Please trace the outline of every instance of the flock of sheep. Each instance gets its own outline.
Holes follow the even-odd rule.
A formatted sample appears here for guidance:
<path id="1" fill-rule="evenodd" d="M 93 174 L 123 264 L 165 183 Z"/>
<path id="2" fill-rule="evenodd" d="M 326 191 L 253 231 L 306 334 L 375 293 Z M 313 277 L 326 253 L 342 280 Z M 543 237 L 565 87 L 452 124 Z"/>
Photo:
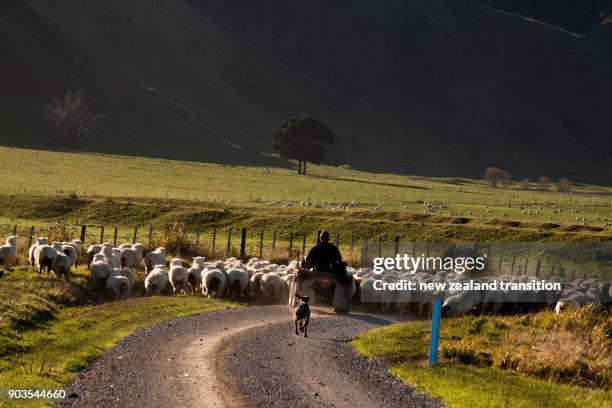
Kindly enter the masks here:
<path id="1" fill-rule="evenodd" d="M 463 285 L 450 285 L 449 282 L 465 283 L 472 278 L 462 274 L 445 271 L 441 271 L 434 274 L 421 272 L 414 274 L 407 272 L 385 272 L 377 276 L 366 267 L 354 272 L 354 277 L 357 284 L 357 299 L 365 299 L 370 308 L 384 312 L 395 312 L 401 315 L 409 311 L 425 317 L 430 315 L 435 296 L 443 296 L 443 313 L 448 316 L 456 316 L 471 313 L 477 313 L 526 312 L 549 308 L 554 309 L 558 313 L 567 308 L 591 305 L 597 309 L 608 306 L 612 300 L 612 281 L 598 281 L 594 279 L 582 279 L 568 280 L 558 277 L 551 278 L 548 282 L 558 282 L 562 289 L 558 291 L 551 290 L 538 292 L 505 290 L 449 290 L 452 286 L 459 287 Z M 402 280 L 416 282 L 416 288 L 420 287 L 419 283 L 445 283 L 445 290 L 437 292 L 420 290 L 386 291 L 375 291 L 374 284 L 379 278 L 388 283 L 400 282 Z M 501 275 L 472 279 L 484 283 L 494 281 L 512 283 L 539 281 L 536 277 L 526 276 Z"/>
<path id="2" fill-rule="evenodd" d="M 89 246 L 85 252 L 86 260 L 92 281 L 104 286 L 109 295 L 116 299 L 124 299 L 130 296 L 136 278 L 135 269 L 144 267 L 147 273 L 143 284 L 148 295 L 159 295 L 170 285 L 174 294 L 182 293 L 189 294 L 201 293 L 209 297 L 227 297 L 233 299 L 249 299 L 266 304 L 292 302 L 294 292 L 311 298 L 313 304 L 317 300 L 310 281 L 298 279 L 300 267 L 296 261 L 281 265 L 254 258 L 244 262 L 233 257 L 224 261 L 210 262 L 201 257 L 194 257 L 189 267 L 182 259 L 174 258 L 169 261 L 165 248 L 159 248 L 144 255 L 143 244 L 124 244 L 115 249 L 110 243 Z M 529 298 L 532 294 L 516 291 L 502 291 L 446 290 L 440 293 L 429 291 L 382 291 L 374 289 L 376 280 L 392 283 L 407 280 L 419 283 L 440 283 L 463 282 L 469 279 L 466 275 L 452 272 L 441 271 L 434 274 L 421 272 L 414 274 L 398 271 L 389 271 L 376 275 L 368 268 L 353 269 L 349 267 L 346 271 L 353 277 L 354 285 L 350 291 L 354 305 L 361 303 L 363 307 L 382 312 L 404 314 L 411 311 L 425 317 L 430 313 L 435 295 L 443 295 L 443 311 L 448 317 L 471 313 L 489 313 L 531 311 L 543 308 L 554 308 L 557 313 L 568 307 L 577 307 L 590 304 L 599 309 L 612 302 L 612 282 L 589 279 L 576 279 L 570 281 L 557 277 L 550 280 L 561 284 L 561 291 L 544 291 L 537 300 Z M 38 238 L 29 250 L 29 263 L 39 271 L 53 272 L 57 277 L 64 275 L 68 280 L 71 270 L 81 259 L 83 245 L 79 240 L 48 243 L 47 238 Z M 17 257 L 17 237 L 11 235 L 0 249 L 0 263 L 9 269 Z M 503 275 L 479 278 L 478 281 L 529 282 L 537 278 L 526 276 Z M 169 263 L 169 271 L 164 271 Z"/>

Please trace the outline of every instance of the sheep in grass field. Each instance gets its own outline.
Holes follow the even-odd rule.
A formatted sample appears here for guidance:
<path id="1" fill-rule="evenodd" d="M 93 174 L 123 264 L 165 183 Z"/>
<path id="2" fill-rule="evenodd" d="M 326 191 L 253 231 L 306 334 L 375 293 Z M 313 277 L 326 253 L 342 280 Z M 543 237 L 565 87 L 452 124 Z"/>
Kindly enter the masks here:
<path id="1" fill-rule="evenodd" d="M 51 272 L 54 263 L 57 257 L 58 253 L 52 246 L 46 245 L 41 245 L 36 247 L 34 253 L 34 261 L 36 269 L 40 272 L 46 271 L 47 272 Z"/>
<path id="2" fill-rule="evenodd" d="M 203 294 L 209 297 L 222 297 L 225 293 L 227 289 L 228 279 L 226 272 L 224 270 L 218 269 L 214 267 L 210 269 L 205 269 L 202 273 L 202 290 Z"/>
<path id="3" fill-rule="evenodd" d="M 200 291 L 202 282 L 202 272 L 205 267 L 205 257 L 195 257 L 193 261 L 192 265 L 188 270 L 188 285 L 190 286 L 192 294 Z"/>
<path id="4" fill-rule="evenodd" d="M 187 294 L 188 284 L 188 270 L 182 266 L 182 260 L 176 258 L 171 261 L 170 266 L 169 279 L 173 289 L 173 293 L 176 294 L 181 292 Z"/>
<path id="5" fill-rule="evenodd" d="M 35 243 L 29 248 L 28 257 L 28 259 L 30 263 L 30 265 L 34 267 L 35 265 L 34 253 L 37 247 L 40 246 L 44 245 L 48 245 L 48 239 L 44 237 L 40 237 L 38 238 L 37 238 Z"/>
<path id="6" fill-rule="evenodd" d="M 120 269 L 113 269 L 110 275 L 106 278 L 105 283 L 105 287 L 109 295 L 116 300 L 124 300 L 128 298 L 131 287 L 130 283 L 128 278 L 122 275 Z"/>
<path id="7" fill-rule="evenodd" d="M 137 268 L 141 264 L 143 257 L 143 248 L 142 244 L 134 244 L 129 247 L 125 247 L 120 250 L 120 261 L 122 267 Z"/>
<path id="8" fill-rule="evenodd" d="M 228 281 L 228 292 L 229 296 L 233 299 L 237 299 L 241 297 L 243 293 L 249 284 L 249 278 L 248 273 L 245 269 L 239 268 L 235 268 L 227 271 Z"/>
<path id="9" fill-rule="evenodd" d="M 146 271 L 149 272 L 157 265 L 166 265 L 166 248 L 160 247 L 155 250 L 149 253 L 145 257 L 145 263 Z"/>
<path id="10" fill-rule="evenodd" d="M 92 262 L 90 266 L 90 271 L 91 277 L 94 281 L 99 282 L 105 281 L 107 277 L 112 273 L 113 267 L 105 258 L 102 254 L 98 254 L 94 256 L 94 257 Z"/>
<path id="11" fill-rule="evenodd" d="M 17 256 L 17 236 L 9 236 L 6 240 L 6 244 L 0 247 L 0 266 L 4 266 L 8 269 L 10 269 Z"/>
<path id="12" fill-rule="evenodd" d="M 147 294 L 152 295 L 160 295 L 167 285 L 169 280 L 167 274 L 163 270 L 165 265 L 157 265 L 153 267 L 146 277 L 144 283 Z"/>

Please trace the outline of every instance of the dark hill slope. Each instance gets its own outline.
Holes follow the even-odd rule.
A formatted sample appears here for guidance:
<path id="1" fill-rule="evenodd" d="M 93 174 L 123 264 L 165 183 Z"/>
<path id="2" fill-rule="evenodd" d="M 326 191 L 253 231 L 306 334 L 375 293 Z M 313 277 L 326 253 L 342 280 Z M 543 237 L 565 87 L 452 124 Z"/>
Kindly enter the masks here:
<path id="1" fill-rule="evenodd" d="M 606 16 L 612 12 L 612 0 L 481 0 L 485 3 L 502 10 L 516 13 L 561 27 L 573 32 L 583 33 L 595 27 L 601 22 L 602 14 Z"/>
<path id="2" fill-rule="evenodd" d="M 315 115 L 338 135 L 330 157 L 336 163 L 348 163 L 364 169 L 399 171 L 429 175 L 456 175 L 479 176 L 486 165 L 495 164 L 509 169 L 515 176 L 547 174 L 586 180 L 610 182 L 610 161 L 605 158 L 612 150 L 610 109 L 612 105 L 612 53 L 593 41 L 552 26 L 501 11 L 474 0 L 390 0 L 383 2 L 356 0 L 294 2 L 287 0 L 176 0 L 168 3 L 150 0 L 100 0 L 92 3 L 75 0 L 31 0 L 103 59 L 133 79 L 152 86 L 188 108 L 198 119 L 248 151 L 270 150 L 272 128 L 287 117 L 298 113 Z"/>
<path id="3" fill-rule="evenodd" d="M 0 4 L 0 120 L 2 127 L 0 138 L 2 144 L 8 145 L 49 148 L 66 148 L 53 145 L 48 132 L 44 129 L 41 112 L 45 103 L 68 92 L 80 91 L 92 102 L 94 111 L 107 113 L 98 131 L 89 134 L 69 148 L 102 152 L 123 153 L 194 159 L 214 160 L 219 155 L 210 153 L 217 150 L 234 159 L 240 156 L 217 135 L 192 123 L 186 110 L 152 89 L 139 85 L 120 76 L 94 56 L 46 16 L 22 1 L 14 0 L 3 0 Z"/>

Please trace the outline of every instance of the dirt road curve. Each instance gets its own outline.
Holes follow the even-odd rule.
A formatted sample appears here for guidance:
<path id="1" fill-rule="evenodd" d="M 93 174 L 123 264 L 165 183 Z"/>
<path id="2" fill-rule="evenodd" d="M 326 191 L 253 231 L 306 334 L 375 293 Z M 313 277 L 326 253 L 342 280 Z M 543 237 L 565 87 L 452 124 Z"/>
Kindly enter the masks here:
<path id="1" fill-rule="evenodd" d="M 324 309 L 314 308 L 308 338 L 298 337 L 292 333 L 291 311 L 286 305 L 225 310 L 178 319 L 137 332 L 106 353 L 78 377 L 67 392 L 73 396 L 61 405 L 73 407 L 234 407 L 238 406 L 319 407 L 335 406 L 357 407 L 440 406 L 437 402 L 420 396 L 389 375 L 382 364 L 356 355 L 347 342 L 358 332 L 392 322 L 383 318 L 361 314 L 337 316 Z"/>

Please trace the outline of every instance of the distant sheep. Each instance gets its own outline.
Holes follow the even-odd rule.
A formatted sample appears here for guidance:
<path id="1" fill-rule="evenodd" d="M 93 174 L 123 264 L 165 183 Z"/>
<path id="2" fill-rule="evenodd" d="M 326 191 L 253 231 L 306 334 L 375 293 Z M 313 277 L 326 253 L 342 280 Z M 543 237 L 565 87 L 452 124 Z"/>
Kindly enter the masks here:
<path id="1" fill-rule="evenodd" d="M 6 240 L 6 244 L 0 247 L 0 265 L 5 267 L 10 270 L 16 258 L 17 254 L 17 236 L 9 236 Z"/>

